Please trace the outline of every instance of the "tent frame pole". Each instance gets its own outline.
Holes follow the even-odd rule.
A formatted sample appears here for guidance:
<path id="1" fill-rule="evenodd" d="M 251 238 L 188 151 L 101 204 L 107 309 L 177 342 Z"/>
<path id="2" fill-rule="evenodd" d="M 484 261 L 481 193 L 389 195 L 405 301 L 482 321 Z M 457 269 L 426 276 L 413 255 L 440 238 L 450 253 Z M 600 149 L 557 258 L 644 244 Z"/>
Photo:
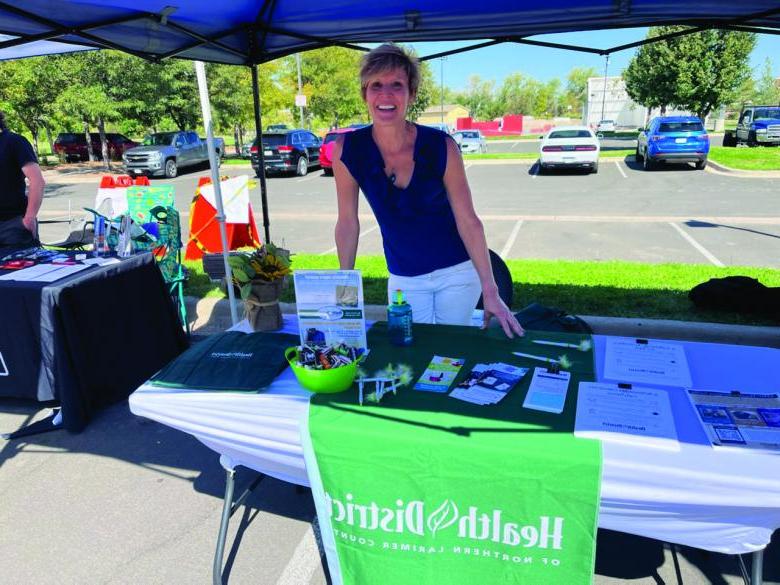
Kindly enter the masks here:
<path id="1" fill-rule="evenodd" d="M 255 127 L 258 145 L 258 169 L 257 174 L 260 180 L 261 200 L 264 234 L 266 243 L 270 242 L 270 236 L 266 177 L 264 163 L 264 148 L 262 136 L 261 110 L 260 105 L 258 73 L 257 65 L 253 64 L 251 67 L 254 117 Z"/>
<path id="2" fill-rule="evenodd" d="M 213 124 L 204 62 L 194 60 L 194 65 L 196 74 L 203 120 L 207 136 L 207 146 L 212 184 L 213 184 L 217 213 L 216 217 L 218 221 L 225 273 L 226 285 L 228 295 L 232 325 L 235 326 L 238 322 L 232 273 L 229 261 L 229 252 L 226 224 L 226 218 L 224 211 L 219 172 L 219 163 L 214 143 Z"/>

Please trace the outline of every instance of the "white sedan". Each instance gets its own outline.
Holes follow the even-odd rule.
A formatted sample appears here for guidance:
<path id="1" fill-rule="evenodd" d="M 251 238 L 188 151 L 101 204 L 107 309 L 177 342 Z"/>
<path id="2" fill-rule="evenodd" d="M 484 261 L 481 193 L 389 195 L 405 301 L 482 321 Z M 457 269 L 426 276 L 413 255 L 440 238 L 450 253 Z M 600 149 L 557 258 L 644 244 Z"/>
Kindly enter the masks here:
<path id="1" fill-rule="evenodd" d="M 587 169 L 594 173 L 598 172 L 598 165 L 600 149 L 600 144 L 598 139 L 591 129 L 585 126 L 563 126 L 553 128 L 542 138 L 540 146 L 539 167 L 540 173 L 550 168 L 582 168 Z"/>
<path id="2" fill-rule="evenodd" d="M 453 133 L 452 136 L 458 144 L 462 153 L 466 154 L 473 153 L 487 153 L 487 148 L 485 139 L 479 130 L 475 130 L 463 130 Z"/>

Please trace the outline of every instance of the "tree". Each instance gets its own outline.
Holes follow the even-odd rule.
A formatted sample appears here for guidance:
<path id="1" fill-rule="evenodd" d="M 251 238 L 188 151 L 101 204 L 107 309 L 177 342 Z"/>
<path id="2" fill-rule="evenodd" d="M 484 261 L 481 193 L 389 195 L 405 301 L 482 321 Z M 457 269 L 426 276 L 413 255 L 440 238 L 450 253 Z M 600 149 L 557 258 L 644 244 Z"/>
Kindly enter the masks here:
<path id="1" fill-rule="evenodd" d="M 412 121 L 416 121 L 419 117 L 428 107 L 434 103 L 434 96 L 440 97 L 441 93 L 440 89 L 437 85 L 428 60 L 420 63 L 420 82 L 416 98 L 409 106 L 408 111 L 408 116 Z"/>
<path id="2" fill-rule="evenodd" d="M 532 78 L 523 76 L 521 73 L 513 73 L 506 77 L 499 91 L 498 101 L 503 105 L 503 113 L 516 114 L 521 114 L 529 116 L 534 115 L 540 86 L 539 82 Z"/>
<path id="3" fill-rule="evenodd" d="M 567 76 L 566 88 L 563 96 L 562 105 L 568 110 L 579 112 L 583 111 L 588 100 L 587 92 L 588 90 L 588 78 L 597 77 L 598 73 L 596 69 L 592 67 L 582 68 L 576 67 L 571 69 Z"/>
<path id="4" fill-rule="evenodd" d="M 671 105 L 692 111 L 703 118 L 719 105 L 729 103 L 735 96 L 750 72 L 748 60 L 756 41 L 754 34 L 719 30 L 707 30 L 645 45 L 639 49 L 624 73 L 627 90 L 633 100 L 649 108 L 658 107 L 664 113 L 667 106 Z M 683 26 L 651 27 L 648 38 L 686 30 Z"/>
<path id="5" fill-rule="evenodd" d="M 752 99 L 755 104 L 770 105 L 780 105 L 780 89 L 773 74 L 773 69 L 771 59 L 767 57 L 764 64 L 760 77 L 755 81 L 754 92 Z"/>
<path id="6" fill-rule="evenodd" d="M 356 51 L 340 47 L 330 47 L 308 52 L 302 56 L 302 76 L 304 84 L 304 93 L 307 97 L 307 107 L 311 115 L 327 126 L 341 126 L 349 124 L 359 118 L 365 111 L 361 96 L 358 74 L 360 54 Z M 292 72 L 295 76 L 297 86 L 296 66 Z"/>
<path id="7" fill-rule="evenodd" d="M 732 100 L 746 78 L 750 77 L 749 57 L 756 43 L 756 34 L 719 30 L 709 30 L 677 38 L 670 41 L 680 57 L 687 56 L 678 63 L 678 81 L 677 94 L 674 104 L 679 107 L 694 112 L 703 120 L 715 108 Z"/>
<path id="8" fill-rule="evenodd" d="M 675 56 L 669 44 L 665 42 L 656 42 L 641 46 L 630 62 L 623 74 L 627 92 L 633 101 L 650 109 L 660 108 L 663 116 L 668 105 L 673 104 L 676 100 L 676 89 L 677 79 L 675 63 Z M 652 27 L 648 33 L 648 39 L 664 34 L 666 27 Z"/>
<path id="9" fill-rule="evenodd" d="M 56 64 L 58 58 L 43 57 L 9 61 L 0 63 L 0 101 L 4 102 L 10 118 L 18 120 L 31 134 L 34 149 L 37 155 L 39 151 L 38 138 L 41 129 L 46 129 L 52 151 L 50 126 L 54 110 L 53 104 L 58 91 L 64 80 Z"/>
<path id="10" fill-rule="evenodd" d="M 102 159 L 106 169 L 110 169 L 110 160 L 111 154 L 106 136 L 106 124 L 121 119 L 130 103 L 127 99 L 130 86 L 127 80 L 132 77 L 132 70 L 129 66 L 129 56 L 115 51 L 93 51 L 71 55 L 63 58 L 60 64 L 62 70 L 66 75 L 70 83 L 64 85 L 57 97 L 56 104 L 60 109 L 75 114 L 82 122 L 90 161 L 95 160 L 90 133 L 90 126 L 96 126 L 100 137 Z"/>
<path id="11" fill-rule="evenodd" d="M 469 77 L 467 88 L 456 96 L 456 101 L 469 109 L 469 115 L 474 118 L 478 119 L 487 120 L 503 114 L 503 105 L 493 96 L 494 88 L 494 82 L 491 80 L 483 80 L 477 75 L 473 75 Z"/>

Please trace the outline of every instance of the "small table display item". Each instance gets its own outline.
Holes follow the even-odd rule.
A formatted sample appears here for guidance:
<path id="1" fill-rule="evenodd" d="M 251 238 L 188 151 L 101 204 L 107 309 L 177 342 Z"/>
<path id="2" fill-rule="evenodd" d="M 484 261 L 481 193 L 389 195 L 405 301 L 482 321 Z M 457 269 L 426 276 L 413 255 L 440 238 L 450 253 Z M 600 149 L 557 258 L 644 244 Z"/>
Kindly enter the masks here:
<path id="1" fill-rule="evenodd" d="M 261 247 L 229 255 L 229 261 L 232 272 L 233 283 L 239 287 L 241 296 L 245 304 L 245 315 L 254 331 L 276 330 L 282 326 L 282 315 L 279 303 L 285 278 L 291 271 L 290 252 L 269 242 Z"/>
<path id="2" fill-rule="evenodd" d="M 678 342 L 614 337 L 607 337 L 604 361 L 604 378 L 617 382 L 691 388 L 691 375 L 683 346 Z"/>
<path id="3" fill-rule="evenodd" d="M 712 445 L 718 447 L 737 447 L 775 451 L 780 451 L 780 396 L 775 393 L 755 393 L 736 391 L 727 392 L 708 390 L 690 389 L 686 392 L 693 406 L 699 421 Z"/>
<path id="4" fill-rule="evenodd" d="M 465 380 L 458 385 L 448 396 L 479 405 L 491 405 L 500 402 L 517 384 L 528 371 L 527 367 L 519 367 L 503 363 L 495 363 L 487 364 L 481 363 L 475 365 Z"/>
<path id="5" fill-rule="evenodd" d="M 415 385 L 414 390 L 438 393 L 446 393 L 459 372 L 464 363 L 463 358 L 452 358 L 435 355 Z"/>
<path id="6" fill-rule="evenodd" d="M 362 280 L 360 270 L 296 270 L 294 274 L 295 295 L 301 344 L 324 346 L 334 346 L 342 343 L 357 348 L 367 348 Z"/>
<path id="7" fill-rule="evenodd" d="M 334 393 L 341 392 L 350 388 L 358 372 L 358 365 L 365 355 L 365 350 L 341 344 L 333 347 L 322 347 L 306 345 L 287 348 L 285 356 L 299 383 L 308 390 L 318 393 Z"/>
<path id="8" fill-rule="evenodd" d="M 394 365 L 389 363 L 385 368 L 376 372 L 372 377 L 367 377 L 361 373 L 361 375 L 358 380 L 359 386 L 359 403 L 362 407 L 364 401 L 368 402 L 379 403 L 385 394 L 391 393 L 396 394 L 399 388 L 410 384 L 413 378 L 412 368 L 407 365 L 403 364 Z M 364 385 L 368 383 L 374 383 L 375 387 L 375 391 L 364 395 Z"/>

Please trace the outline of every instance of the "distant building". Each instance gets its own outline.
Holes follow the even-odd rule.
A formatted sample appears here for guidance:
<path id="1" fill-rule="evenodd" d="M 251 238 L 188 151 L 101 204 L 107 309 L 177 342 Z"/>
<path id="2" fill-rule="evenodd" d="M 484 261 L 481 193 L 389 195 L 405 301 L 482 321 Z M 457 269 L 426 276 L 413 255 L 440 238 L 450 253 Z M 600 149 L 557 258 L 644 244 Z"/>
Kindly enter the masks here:
<path id="1" fill-rule="evenodd" d="M 588 79 L 587 96 L 583 117 L 583 123 L 595 128 L 601 120 L 614 120 L 617 127 L 632 128 L 639 128 L 644 126 L 647 118 L 647 108 L 636 103 L 630 98 L 627 92 L 624 80 L 621 76 L 606 77 L 606 85 L 604 77 L 593 77 Z M 688 111 L 679 110 L 669 107 L 664 114 L 668 116 L 683 115 L 690 115 Z M 657 109 L 652 111 L 651 116 L 661 115 Z"/>
<path id="2" fill-rule="evenodd" d="M 452 129 L 456 128 L 458 118 L 463 118 L 468 117 L 469 113 L 467 108 L 458 104 L 444 104 L 443 107 L 440 105 L 429 106 L 417 119 L 417 123 L 425 125 L 434 124 L 441 124 L 442 122 Z"/>

